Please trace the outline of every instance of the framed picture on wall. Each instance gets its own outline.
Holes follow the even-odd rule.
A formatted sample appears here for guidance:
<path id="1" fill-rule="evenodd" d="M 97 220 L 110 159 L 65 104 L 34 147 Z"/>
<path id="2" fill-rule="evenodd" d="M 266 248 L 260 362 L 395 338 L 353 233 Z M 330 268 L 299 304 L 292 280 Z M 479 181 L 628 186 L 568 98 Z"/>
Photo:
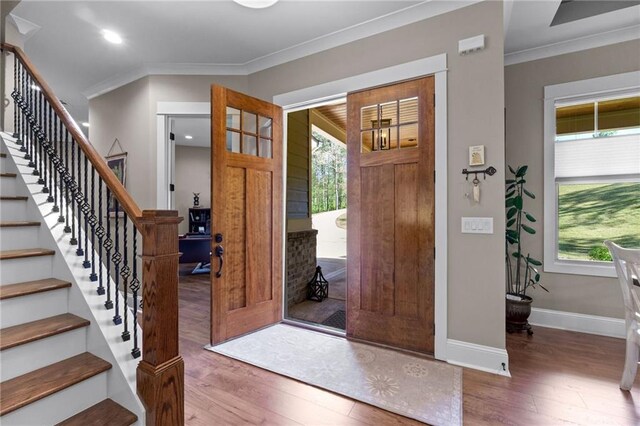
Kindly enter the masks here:
<path id="1" fill-rule="evenodd" d="M 111 169 L 121 183 L 126 187 L 126 167 L 127 153 L 123 152 L 115 155 L 107 156 L 106 159 L 108 167 Z M 110 217 L 114 217 L 116 210 L 116 200 L 110 192 L 108 202 L 108 211 Z M 120 217 L 124 216 L 124 213 L 118 205 L 118 216 Z"/>

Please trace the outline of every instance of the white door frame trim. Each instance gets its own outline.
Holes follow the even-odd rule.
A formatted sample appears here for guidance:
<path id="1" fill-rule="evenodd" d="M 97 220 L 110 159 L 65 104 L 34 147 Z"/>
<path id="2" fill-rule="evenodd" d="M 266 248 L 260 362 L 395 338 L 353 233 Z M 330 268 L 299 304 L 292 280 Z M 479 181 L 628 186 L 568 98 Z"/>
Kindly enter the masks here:
<path id="1" fill-rule="evenodd" d="M 156 208 L 163 210 L 170 209 L 169 178 L 169 173 L 171 157 L 169 153 L 170 147 L 168 143 L 169 123 L 169 117 L 176 116 L 210 116 L 211 109 L 209 102 L 157 102 L 156 107 L 157 161 L 157 187 Z"/>
<path id="2" fill-rule="evenodd" d="M 435 320 L 434 355 L 436 359 L 447 360 L 447 282 L 447 269 L 448 265 L 447 250 L 447 54 L 438 55 L 318 85 L 274 96 L 272 102 L 283 107 L 283 168 L 286 168 L 287 126 L 287 113 L 346 97 L 348 92 L 364 89 L 428 75 L 435 75 L 435 93 L 436 97 L 435 114 L 435 168 L 437 177 L 435 187 L 435 243 L 437 256 L 435 262 Z M 283 197 L 283 223 L 286 223 L 286 197 Z M 283 230 L 283 259 L 285 259 L 286 239 L 286 230 Z M 284 169 L 283 178 L 284 195 L 286 193 L 286 169 Z M 286 276 L 283 261 L 283 276 Z"/>

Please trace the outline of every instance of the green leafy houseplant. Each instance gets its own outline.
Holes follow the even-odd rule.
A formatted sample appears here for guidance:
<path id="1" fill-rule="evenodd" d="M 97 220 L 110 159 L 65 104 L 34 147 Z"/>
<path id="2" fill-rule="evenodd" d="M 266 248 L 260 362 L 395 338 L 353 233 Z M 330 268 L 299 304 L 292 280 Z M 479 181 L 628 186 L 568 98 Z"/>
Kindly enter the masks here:
<path id="1" fill-rule="evenodd" d="M 528 165 L 523 165 L 514 170 L 510 165 L 509 170 L 514 177 L 506 180 L 506 245 L 506 255 L 507 283 L 506 290 L 508 295 L 518 296 L 522 299 L 528 298 L 526 294 L 528 288 L 537 285 L 547 292 L 548 290 L 540 284 L 540 274 L 537 268 L 543 263 L 523 251 L 522 242 L 522 231 L 532 235 L 537 232 L 531 225 L 536 222 L 536 218 L 524 209 L 524 196 L 535 200 L 535 195 L 525 187 L 526 181 L 525 177 L 528 169 Z"/>

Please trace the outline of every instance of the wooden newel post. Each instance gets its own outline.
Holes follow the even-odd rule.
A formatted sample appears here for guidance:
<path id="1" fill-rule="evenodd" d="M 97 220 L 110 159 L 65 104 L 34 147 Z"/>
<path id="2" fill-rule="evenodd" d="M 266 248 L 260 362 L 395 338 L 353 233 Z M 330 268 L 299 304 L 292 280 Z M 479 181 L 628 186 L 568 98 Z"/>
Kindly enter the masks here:
<path id="1" fill-rule="evenodd" d="M 178 330 L 178 225 L 182 220 L 176 211 L 144 210 L 139 221 L 143 238 L 143 310 L 142 339 L 143 358 L 137 369 L 137 391 L 146 409 L 146 425 L 184 425 L 184 362 L 179 353 Z"/>

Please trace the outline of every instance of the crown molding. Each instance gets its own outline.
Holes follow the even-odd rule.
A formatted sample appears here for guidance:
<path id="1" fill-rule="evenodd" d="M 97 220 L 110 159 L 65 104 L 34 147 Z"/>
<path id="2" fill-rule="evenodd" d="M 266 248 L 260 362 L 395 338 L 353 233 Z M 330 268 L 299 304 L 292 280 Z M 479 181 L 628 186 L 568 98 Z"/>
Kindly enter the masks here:
<path id="1" fill-rule="evenodd" d="M 241 64 L 226 64 L 168 63 L 146 64 L 127 72 L 118 74 L 86 89 L 82 93 L 86 98 L 91 99 L 130 83 L 140 78 L 150 75 L 247 75 L 257 72 L 361 39 L 456 10 L 479 2 L 484 0 L 433 1 L 427 0 L 420 3 L 326 35 L 252 60 Z"/>
<path id="2" fill-rule="evenodd" d="M 248 74 L 253 73 L 279 65 L 355 41 L 440 15 L 478 3 L 482 0 L 436 1 L 427 0 L 420 3 L 358 24 L 317 38 L 250 61 L 246 63 Z"/>
<path id="3" fill-rule="evenodd" d="M 531 61 L 560 55 L 589 49 L 618 43 L 636 39 L 640 39 L 640 25 L 636 25 L 628 27 L 587 36 L 534 48 L 505 54 L 504 60 L 505 66 L 517 64 Z"/>

